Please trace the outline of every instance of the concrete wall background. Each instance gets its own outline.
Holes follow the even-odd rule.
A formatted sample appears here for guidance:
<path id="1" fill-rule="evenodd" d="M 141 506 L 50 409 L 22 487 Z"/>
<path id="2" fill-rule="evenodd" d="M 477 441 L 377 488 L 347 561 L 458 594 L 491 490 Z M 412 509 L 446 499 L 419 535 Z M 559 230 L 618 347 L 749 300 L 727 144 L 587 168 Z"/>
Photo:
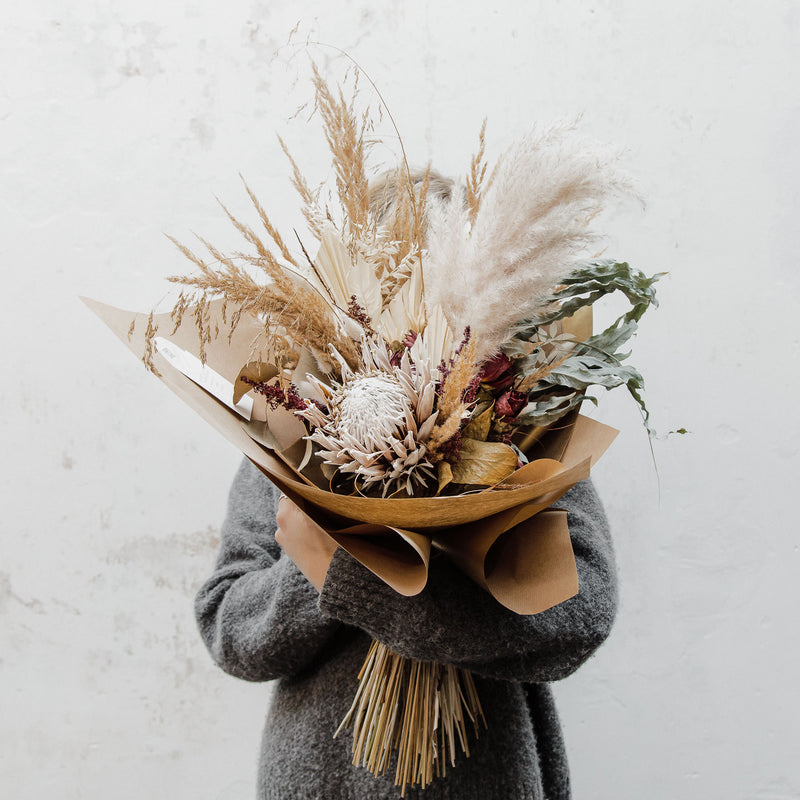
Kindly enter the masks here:
<path id="1" fill-rule="evenodd" d="M 301 224 L 274 131 L 282 132 L 310 178 L 328 174 L 319 128 L 289 117 L 311 94 L 303 48 L 282 47 L 299 20 L 295 41 L 323 39 L 347 50 L 369 71 L 389 103 L 414 162 L 434 161 L 444 173 L 464 173 L 485 115 L 491 157 L 533 122 L 583 113 L 587 132 L 627 149 L 625 161 L 648 201 L 646 214 L 630 207 L 609 220 L 610 251 L 649 271 L 670 270 L 660 289 L 661 309 L 644 320 L 634 359 L 648 379 L 647 399 L 659 430 L 685 426 L 693 433 L 656 442 L 661 497 L 635 407 L 622 393 L 603 397 L 598 416 L 623 432 L 595 473 L 614 526 L 623 582 L 622 610 L 613 637 L 592 661 L 558 688 L 578 798 L 708 798 L 778 800 L 800 797 L 797 607 L 798 539 L 793 501 L 798 472 L 798 183 L 800 7 L 796 2 L 569 0 L 560 3 L 390 2 L 205 2 L 35 1 L 7 7 L 0 35 L 0 256 L 2 271 L 2 536 L 0 540 L 0 785 L 8 798 L 172 797 L 242 800 L 251 796 L 256 748 L 269 687 L 236 682 L 213 668 L 194 630 L 191 597 L 211 568 L 228 484 L 240 457 L 136 364 L 76 299 L 80 293 L 132 308 L 149 309 L 167 290 L 162 278 L 185 267 L 161 232 L 187 239 L 193 230 L 225 246 L 236 244 L 213 195 L 246 214 L 247 204 L 236 173 L 243 172 L 282 228 Z M 344 62 L 331 50 L 311 50 L 320 63 L 340 72 Z"/>

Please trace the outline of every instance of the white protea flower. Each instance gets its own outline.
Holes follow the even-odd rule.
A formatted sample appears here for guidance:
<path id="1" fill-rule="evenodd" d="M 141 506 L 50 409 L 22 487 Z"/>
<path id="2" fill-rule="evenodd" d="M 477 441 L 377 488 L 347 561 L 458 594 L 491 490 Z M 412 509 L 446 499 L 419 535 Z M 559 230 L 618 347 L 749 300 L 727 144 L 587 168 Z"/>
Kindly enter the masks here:
<path id="1" fill-rule="evenodd" d="M 315 430 L 307 437 L 321 447 L 319 453 L 325 463 L 352 477 L 359 488 L 382 487 L 383 496 L 403 488 L 411 495 L 416 485 L 425 485 L 435 478 L 434 466 L 426 458 L 426 443 L 436 422 L 438 412 L 434 410 L 435 384 L 428 361 L 413 362 L 407 350 L 403 353 L 400 365 L 391 364 L 383 339 L 374 342 L 364 339 L 362 343 L 363 369 L 354 373 L 334 349 L 333 354 L 342 366 L 342 382 L 329 385 L 311 376 L 307 377 L 325 398 L 326 412 L 313 403 L 304 411 L 296 412 L 311 423 Z"/>

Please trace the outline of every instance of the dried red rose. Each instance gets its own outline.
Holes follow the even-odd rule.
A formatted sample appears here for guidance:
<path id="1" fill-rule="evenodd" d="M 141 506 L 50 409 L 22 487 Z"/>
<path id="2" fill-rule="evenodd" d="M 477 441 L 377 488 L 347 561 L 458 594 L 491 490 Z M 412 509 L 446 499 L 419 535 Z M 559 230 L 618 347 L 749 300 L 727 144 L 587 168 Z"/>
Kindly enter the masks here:
<path id="1" fill-rule="evenodd" d="M 513 362 L 507 356 L 502 353 L 498 353 L 483 364 L 480 371 L 480 382 L 485 385 L 495 394 L 502 392 L 514 383 L 515 377 L 513 367 Z"/>
<path id="2" fill-rule="evenodd" d="M 516 417 L 528 402 L 528 398 L 525 393 L 514 390 L 508 390 L 496 400 L 494 411 L 496 417 Z"/>

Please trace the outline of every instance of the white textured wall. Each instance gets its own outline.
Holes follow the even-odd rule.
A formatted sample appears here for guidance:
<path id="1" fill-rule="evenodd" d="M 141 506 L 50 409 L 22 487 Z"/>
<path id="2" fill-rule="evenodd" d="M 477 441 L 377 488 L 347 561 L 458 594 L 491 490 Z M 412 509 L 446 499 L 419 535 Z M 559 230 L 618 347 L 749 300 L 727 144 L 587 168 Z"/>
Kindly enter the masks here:
<path id="1" fill-rule="evenodd" d="M 798 529 L 794 504 L 799 469 L 797 269 L 800 6 L 795 2 L 591 0 L 516 2 L 304 2 L 230 0 L 61 2 L 5 3 L 0 40 L 0 258 L 2 265 L 2 534 L 0 554 L 0 792 L 7 798 L 249 798 L 267 687 L 236 682 L 213 668 L 195 632 L 192 595 L 211 567 L 228 485 L 239 456 L 147 374 L 77 301 L 78 293 L 145 310 L 162 297 L 164 276 L 185 266 L 161 234 L 197 231 L 225 245 L 234 243 L 212 195 L 246 210 L 237 172 L 244 173 L 283 227 L 299 223 L 274 130 L 284 132 L 310 176 L 325 174 L 325 154 L 318 131 L 288 117 L 310 94 L 305 56 L 292 46 L 270 59 L 299 19 L 298 42 L 309 35 L 345 48 L 371 73 L 390 105 L 413 161 L 432 159 L 444 172 L 464 172 L 483 116 L 488 116 L 491 155 L 535 120 L 582 113 L 589 132 L 628 149 L 627 162 L 649 203 L 646 214 L 631 208 L 610 222 L 610 251 L 649 271 L 670 270 L 660 289 L 662 308 L 645 320 L 635 348 L 657 428 L 687 427 L 693 434 L 656 442 L 661 498 L 634 405 L 620 394 L 604 398 L 599 416 L 623 430 L 596 473 L 616 534 L 623 587 L 621 612 L 613 638 L 581 672 L 558 687 L 578 799 L 707 798 L 778 800 L 800 797 L 797 609 Z M 318 60 L 342 68 L 332 51 L 316 51 Z"/>

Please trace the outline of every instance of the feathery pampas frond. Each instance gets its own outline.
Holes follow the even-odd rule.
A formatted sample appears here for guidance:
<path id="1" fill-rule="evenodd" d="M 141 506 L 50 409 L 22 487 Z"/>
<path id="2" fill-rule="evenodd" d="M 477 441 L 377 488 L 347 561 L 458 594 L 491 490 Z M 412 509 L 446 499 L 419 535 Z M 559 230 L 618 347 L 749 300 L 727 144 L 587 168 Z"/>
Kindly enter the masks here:
<path id="1" fill-rule="evenodd" d="M 468 324 L 476 343 L 476 359 L 483 362 L 514 334 L 517 324 L 540 308 L 543 300 L 575 266 L 580 252 L 597 239 L 589 225 L 609 197 L 630 191 L 629 182 L 614 169 L 615 157 L 600 152 L 598 148 L 575 134 L 575 125 L 562 124 L 543 131 L 536 129 L 503 153 L 486 187 L 471 225 L 472 203 L 465 204 L 460 193 L 454 192 L 451 202 L 428 208 L 428 257 L 424 272 L 427 304 L 441 303 L 452 330 L 461 332 Z"/>

